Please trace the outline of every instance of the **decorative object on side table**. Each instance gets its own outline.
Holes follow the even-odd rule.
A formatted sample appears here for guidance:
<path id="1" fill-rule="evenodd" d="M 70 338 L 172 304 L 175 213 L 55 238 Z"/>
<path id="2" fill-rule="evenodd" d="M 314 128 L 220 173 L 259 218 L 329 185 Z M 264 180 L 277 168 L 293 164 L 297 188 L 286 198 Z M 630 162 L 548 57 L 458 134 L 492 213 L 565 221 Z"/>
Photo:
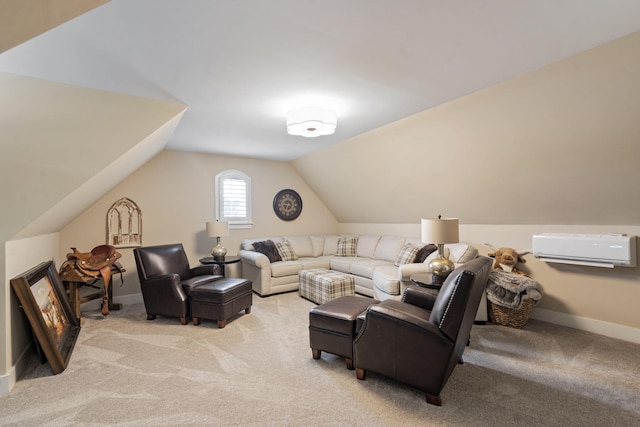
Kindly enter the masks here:
<path id="1" fill-rule="evenodd" d="M 448 275 L 453 271 L 455 267 L 454 263 L 449 260 L 444 248 L 444 244 L 459 243 L 459 239 L 458 218 L 443 218 L 440 214 L 437 219 L 421 219 L 421 239 L 423 243 L 434 243 L 438 248 L 438 257 L 433 260 L 429 263 L 429 268 L 433 276 L 432 284 L 442 284 Z"/>
<path id="2" fill-rule="evenodd" d="M 66 368 L 80 331 L 80 325 L 77 318 L 73 314 L 70 304 L 53 261 L 47 261 L 10 280 L 13 289 L 30 323 L 36 339 L 36 346 L 41 357 L 43 352 L 54 374 L 62 373 Z"/>
<path id="3" fill-rule="evenodd" d="M 229 236 L 229 229 L 228 222 L 223 222 L 218 221 L 214 222 L 207 222 L 206 225 L 207 235 L 210 237 L 217 237 L 217 245 L 212 248 L 211 253 L 212 256 L 215 260 L 222 261 L 224 260 L 227 252 L 227 250 L 221 243 L 221 237 Z"/>
<path id="4" fill-rule="evenodd" d="M 287 221 L 295 220 L 301 213 L 303 205 L 300 195 L 295 191 L 291 189 L 283 189 L 276 194 L 273 201 L 273 208 L 276 215 L 281 219 Z"/>

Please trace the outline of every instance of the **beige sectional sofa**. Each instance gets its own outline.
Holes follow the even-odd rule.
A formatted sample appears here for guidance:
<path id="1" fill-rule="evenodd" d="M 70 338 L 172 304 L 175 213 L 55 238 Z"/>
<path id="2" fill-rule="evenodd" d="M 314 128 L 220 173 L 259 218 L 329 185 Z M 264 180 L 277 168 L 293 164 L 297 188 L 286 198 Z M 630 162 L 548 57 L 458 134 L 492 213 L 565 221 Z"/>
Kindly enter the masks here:
<path id="1" fill-rule="evenodd" d="M 415 273 L 429 273 L 428 264 L 437 255 L 437 251 L 431 253 L 423 263 L 402 263 L 406 259 L 399 259 L 399 255 L 408 253 L 412 247 L 419 247 L 424 245 L 419 239 L 386 235 L 308 235 L 304 236 L 285 236 L 244 240 L 238 253 L 241 259 L 243 276 L 252 281 L 254 291 L 262 296 L 298 290 L 298 272 L 303 269 L 324 268 L 349 274 L 354 277 L 356 293 L 376 298 L 381 301 L 387 299 L 400 299 L 406 286 L 411 283 L 410 276 Z M 451 261 L 458 266 L 476 257 L 478 253 L 477 249 L 464 243 L 444 245 Z M 294 254 L 289 260 L 271 262 L 266 255 L 255 250 L 254 244 L 260 245 L 269 240 L 277 244 L 283 245 Z M 356 243 L 350 256 L 344 256 L 347 242 Z"/>

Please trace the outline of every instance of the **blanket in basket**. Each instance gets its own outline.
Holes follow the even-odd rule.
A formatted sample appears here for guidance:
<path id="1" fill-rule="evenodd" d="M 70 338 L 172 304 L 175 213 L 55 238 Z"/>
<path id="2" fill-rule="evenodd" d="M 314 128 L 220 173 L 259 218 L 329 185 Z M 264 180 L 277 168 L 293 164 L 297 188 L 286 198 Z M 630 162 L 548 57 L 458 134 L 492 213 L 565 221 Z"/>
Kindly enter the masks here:
<path id="1" fill-rule="evenodd" d="M 537 304 L 543 295 L 543 290 L 540 284 L 529 277 L 501 270 L 491 270 L 489 277 L 486 291 L 488 300 L 500 306 L 515 309 L 519 309 L 524 299 L 532 299 L 534 304 Z"/>

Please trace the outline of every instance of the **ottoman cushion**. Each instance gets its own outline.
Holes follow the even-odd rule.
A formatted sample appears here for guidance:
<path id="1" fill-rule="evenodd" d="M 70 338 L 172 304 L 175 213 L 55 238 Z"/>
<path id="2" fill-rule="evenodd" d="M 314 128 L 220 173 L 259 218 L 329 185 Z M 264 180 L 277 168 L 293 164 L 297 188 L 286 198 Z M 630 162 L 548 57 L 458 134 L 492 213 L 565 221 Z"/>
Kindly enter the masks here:
<path id="1" fill-rule="evenodd" d="M 310 310 L 309 316 L 310 328 L 314 328 L 333 332 L 353 337 L 355 333 L 355 321 L 358 315 L 365 311 L 367 307 L 377 301 L 370 298 L 355 296 L 344 296 L 320 305 Z"/>
<path id="2" fill-rule="evenodd" d="M 223 304 L 236 298 L 241 295 L 252 292 L 252 282 L 246 279 L 240 278 L 226 278 L 217 281 L 204 284 L 192 289 L 191 293 L 193 300 L 200 302 Z"/>

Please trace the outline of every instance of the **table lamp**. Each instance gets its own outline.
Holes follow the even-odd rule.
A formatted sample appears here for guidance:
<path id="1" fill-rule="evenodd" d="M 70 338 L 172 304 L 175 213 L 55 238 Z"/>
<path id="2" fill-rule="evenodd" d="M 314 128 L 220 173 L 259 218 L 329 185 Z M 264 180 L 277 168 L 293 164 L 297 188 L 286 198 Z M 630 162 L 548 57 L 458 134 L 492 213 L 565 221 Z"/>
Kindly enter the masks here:
<path id="1" fill-rule="evenodd" d="M 458 218 L 442 218 L 440 214 L 437 219 L 421 219 L 421 239 L 423 243 L 432 243 L 436 245 L 438 250 L 438 256 L 429 263 L 429 268 L 432 273 L 432 281 L 437 284 L 442 284 L 448 275 L 454 270 L 455 266 L 453 262 L 449 260 L 444 249 L 444 244 L 459 243 L 459 229 Z"/>
<path id="2" fill-rule="evenodd" d="M 229 229 L 228 222 L 220 222 L 218 221 L 214 222 L 206 222 L 207 237 L 217 237 L 217 245 L 212 248 L 211 253 L 212 257 L 217 261 L 222 261 L 225 257 L 227 252 L 226 248 L 222 246 L 221 241 L 221 237 L 229 236 Z"/>

